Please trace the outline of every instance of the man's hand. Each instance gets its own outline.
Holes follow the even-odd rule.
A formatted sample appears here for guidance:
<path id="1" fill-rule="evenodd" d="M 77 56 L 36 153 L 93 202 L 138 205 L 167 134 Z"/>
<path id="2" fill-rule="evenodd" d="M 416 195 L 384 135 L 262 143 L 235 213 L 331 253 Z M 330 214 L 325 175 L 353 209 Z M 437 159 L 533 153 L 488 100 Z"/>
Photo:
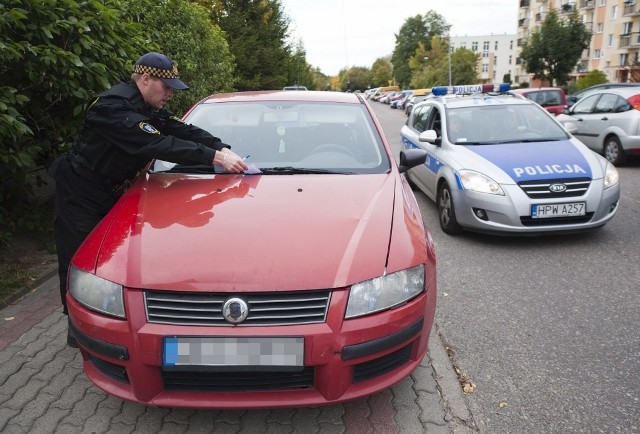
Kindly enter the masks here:
<path id="1" fill-rule="evenodd" d="M 216 151 L 213 162 L 211 163 L 222 166 L 226 172 L 234 173 L 238 173 L 243 172 L 249 168 L 242 158 L 229 149 L 225 148 L 219 151 Z"/>

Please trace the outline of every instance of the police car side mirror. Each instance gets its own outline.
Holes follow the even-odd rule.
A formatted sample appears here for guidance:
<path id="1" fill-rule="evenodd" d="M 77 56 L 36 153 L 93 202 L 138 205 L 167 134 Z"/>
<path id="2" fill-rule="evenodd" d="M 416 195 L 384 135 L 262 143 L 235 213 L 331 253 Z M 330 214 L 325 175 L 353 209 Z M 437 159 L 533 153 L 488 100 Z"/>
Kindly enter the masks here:
<path id="1" fill-rule="evenodd" d="M 419 137 L 419 141 L 422 142 L 427 142 L 435 145 L 438 138 L 437 134 L 435 130 L 427 130 L 420 133 Z"/>
<path id="2" fill-rule="evenodd" d="M 405 172 L 411 168 L 425 163 L 427 156 L 427 151 L 420 149 L 408 149 L 400 151 L 400 163 L 398 168 L 400 173 Z"/>

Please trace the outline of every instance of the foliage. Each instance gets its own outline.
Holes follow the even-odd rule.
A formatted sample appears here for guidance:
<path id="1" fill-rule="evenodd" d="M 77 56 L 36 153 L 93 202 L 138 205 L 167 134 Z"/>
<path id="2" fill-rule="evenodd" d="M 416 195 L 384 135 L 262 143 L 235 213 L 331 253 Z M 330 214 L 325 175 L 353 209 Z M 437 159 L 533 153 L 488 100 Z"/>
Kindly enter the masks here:
<path id="1" fill-rule="evenodd" d="M 211 11 L 213 22 L 217 23 L 226 34 L 227 39 L 231 53 L 235 56 L 236 62 L 237 80 L 235 85 L 238 90 L 251 90 L 280 89 L 287 84 L 292 49 L 287 42 L 288 32 L 288 21 L 285 17 L 279 0 L 215 0 Z"/>
<path id="2" fill-rule="evenodd" d="M 194 102 L 214 93 L 233 90 L 234 80 L 234 60 L 222 30 L 216 25 L 211 23 L 208 13 L 204 7 L 185 0 L 139 0 L 131 3 L 129 11 L 130 15 L 137 18 L 143 28 L 150 32 L 153 39 L 159 47 L 159 51 L 171 58 L 178 67 L 181 79 L 189 86 L 189 90 L 176 92 L 167 107 L 179 114 L 184 113 Z M 131 64 L 139 57 L 134 55 L 131 59 Z"/>
<path id="3" fill-rule="evenodd" d="M 428 88 L 440 85 L 449 85 L 449 72 L 451 69 L 451 84 L 456 85 L 475 82 L 477 76 L 476 67 L 479 59 L 479 55 L 465 48 L 459 48 L 451 53 L 450 60 L 447 53 L 448 45 L 446 41 L 439 37 L 433 37 L 431 44 L 431 50 L 427 51 L 420 43 L 415 55 L 411 58 L 409 63 L 413 73 L 411 83 L 412 88 Z M 451 64 L 451 68 L 449 68 L 449 59 Z"/>
<path id="4" fill-rule="evenodd" d="M 0 5 L 0 33 L 4 36 L 0 43 L 0 75 L 4 78 L 0 87 L 0 231 L 6 233 L 22 228 L 28 229 L 37 223 L 30 216 L 37 209 L 33 201 L 33 187 L 43 181 L 33 174 L 36 168 L 49 163 L 53 157 L 70 146 L 82 116 L 86 102 L 95 93 L 103 90 L 128 70 L 127 62 L 149 45 L 143 40 L 139 25 L 124 17 L 125 0 L 110 0 L 82 2 L 75 0 L 4 0 Z"/>
<path id="5" fill-rule="evenodd" d="M 387 86 L 393 83 L 393 74 L 391 62 L 386 58 L 377 58 L 374 62 L 371 68 L 370 82 L 367 85 L 368 88 L 373 88 L 383 86 Z"/>
<path id="6" fill-rule="evenodd" d="M 563 85 L 569 80 L 569 75 L 573 70 L 581 57 L 583 50 L 587 48 L 591 37 L 591 32 L 585 27 L 576 11 L 569 13 L 565 18 L 561 18 L 556 10 L 550 9 L 543 23 L 538 31 L 534 31 L 529 39 L 525 40 L 522 45 L 521 58 L 527 71 L 534 74 L 534 78 L 556 84 Z"/>
<path id="7" fill-rule="evenodd" d="M 605 73 L 596 69 L 591 71 L 590 71 L 585 75 L 581 77 L 577 80 L 577 85 L 576 89 L 581 90 L 594 85 L 606 83 L 608 82 L 607 77 Z"/>
<path id="8" fill-rule="evenodd" d="M 411 69 L 409 66 L 409 59 L 414 56 L 419 43 L 422 43 L 424 47 L 427 51 L 431 50 L 431 41 L 434 36 L 443 36 L 447 33 L 449 26 L 443 16 L 430 9 L 424 16 L 418 15 L 408 18 L 401 27 L 399 33 L 395 35 L 396 39 L 395 47 L 391 59 L 395 80 L 401 88 L 407 87 L 411 80 Z"/>
<path id="9" fill-rule="evenodd" d="M 314 68 L 306 62 L 306 53 L 303 45 L 301 41 L 298 41 L 295 45 L 288 63 L 287 80 L 286 84 L 291 85 L 295 84 L 305 86 L 309 89 L 318 89 L 318 70 Z"/>
<path id="10" fill-rule="evenodd" d="M 364 91 L 371 81 L 371 73 L 368 67 L 352 67 L 348 69 L 341 70 L 339 74 L 339 88 L 336 90 L 343 91 L 348 91 L 353 92 L 357 90 Z"/>

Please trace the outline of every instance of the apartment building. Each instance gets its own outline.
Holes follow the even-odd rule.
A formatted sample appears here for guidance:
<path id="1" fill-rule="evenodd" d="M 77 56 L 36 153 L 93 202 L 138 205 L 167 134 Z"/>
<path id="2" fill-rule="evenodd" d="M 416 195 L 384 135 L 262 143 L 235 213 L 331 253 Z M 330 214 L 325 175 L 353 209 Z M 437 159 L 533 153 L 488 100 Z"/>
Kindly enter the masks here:
<path id="1" fill-rule="evenodd" d="M 513 82 L 517 56 L 516 45 L 516 34 L 506 34 L 498 35 L 490 34 L 492 35 L 470 36 L 451 36 L 451 49 L 464 48 L 468 49 L 480 55 L 477 68 L 477 76 L 480 83 L 499 83 L 503 82 L 505 74 L 509 74 Z"/>
<path id="2" fill-rule="evenodd" d="M 575 79 L 593 70 L 599 70 L 605 73 L 609 82 L 617 82 L 640 81 L 640 5 L 636 4 L 636 0 L 519 0 L 519 8 L 517 38 L 517 53 L 519 54 L 522 43 L 543 23 L 548 11 L 554 8 L 558 10 L 561 16 L 577 10 L 582 21 L 588 29 L 593 32 L 589 48 L 585 50 L 572 75 Z M 527 82 L 534 86 L 532 75 L 527 74 L 518 58 L 515 68 L 514 82 Z"/>

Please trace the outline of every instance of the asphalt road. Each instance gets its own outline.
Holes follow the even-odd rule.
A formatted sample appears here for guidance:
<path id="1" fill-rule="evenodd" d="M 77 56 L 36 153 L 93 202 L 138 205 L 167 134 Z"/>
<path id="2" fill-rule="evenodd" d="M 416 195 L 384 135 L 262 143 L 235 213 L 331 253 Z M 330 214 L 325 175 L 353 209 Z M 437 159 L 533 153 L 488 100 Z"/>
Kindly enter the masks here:
<path id="1" fill-rule="evenodd" d="M 454 237 L 444 234 L 439 227 L 435 205 L 422 193 L 416 192 L 423 215 L 437 246 L 439 292 L 436 319 L 438 330 L 450 347 L 457 365 L 477 387 L 466 399 L 477 427 L 485 433 L 640 433 L 640 233 L 640 161 L 621 168 L 622 199 L 617 215 L 604 227 L 594 232 L 582 235 L 515 238 L 469 234 Z M 406 118 L 403 112 L 372 101 L 373 107 L 396 154 L 400 149 L 399 131 Z"/>

